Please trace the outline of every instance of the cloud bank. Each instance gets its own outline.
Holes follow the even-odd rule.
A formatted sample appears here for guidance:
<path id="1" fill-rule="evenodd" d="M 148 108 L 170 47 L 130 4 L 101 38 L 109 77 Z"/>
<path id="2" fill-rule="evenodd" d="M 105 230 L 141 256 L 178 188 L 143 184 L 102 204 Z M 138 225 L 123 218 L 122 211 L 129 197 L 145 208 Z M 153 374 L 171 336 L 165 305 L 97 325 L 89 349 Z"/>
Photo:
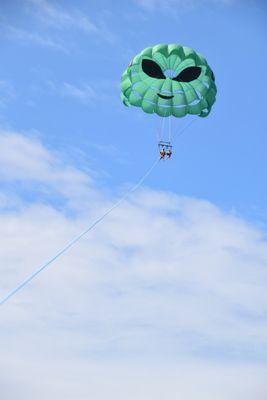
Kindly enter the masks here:
<path id="1" fill-rule="evenodd" d="M 2 396 L 8 400 L 24 400 L 53 398 L 82 400 L 91 397 L 97 400 L 111 399 L 184 398 L 188 400 L 214 398 L 221 400 L 252 399 L 264 400 L 266 395 L 267 325 L 266 310 L 267 246 L 265 234 L 229 212 L 223 211 L 208 201 L 180 196 L 144 187 L 112 214 L 98 227 L 15 297 L 1 308 L 1 332 L 0 385 Z M 40 139 L 17 132 L 1 131 L 0 178 L 2 183 L 0 197 L 1 273 L 0 296 L 4 294 L 55 252 L 116 200 L 99 189 L 94 179 L 67 162 L 65 157 L 44 146 Z"/>

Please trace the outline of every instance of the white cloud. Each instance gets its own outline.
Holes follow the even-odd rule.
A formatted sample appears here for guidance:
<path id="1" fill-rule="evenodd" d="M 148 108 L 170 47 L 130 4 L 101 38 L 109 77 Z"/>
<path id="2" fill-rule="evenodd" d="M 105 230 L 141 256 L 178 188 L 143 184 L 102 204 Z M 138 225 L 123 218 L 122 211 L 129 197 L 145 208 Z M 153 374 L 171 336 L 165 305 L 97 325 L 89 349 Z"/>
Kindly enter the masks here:
<path id="1" fill-rule="evenodd" d="M 47 82 L 52 89 L 63 97 L 70 97 L 76 99 L 86 105 L 91 104 L 97 99 L 97 94 L 92 87 L 88 84 L 83 84 L 79 86 L 67 82 L 63 82 L 61 85 L 57 85 L 53 82 L 51 81 Z"/>
<path id="2" fill-rule="evenodd" d="M 190 10 L 195 7 L 199 5 L 199 3 L 194 0 L 188 0 L 185 2 L 182 0 L 168 0 L 163 2 L 160 0 L 135 0 L 137 4 L 143 8 L 148 11 L 165 11 L 175 13 L 178 11 L 180 12 L 184 12 L 186 10 Z M 179 10 L 175 10 L 174 7 L 179 7 Z"/>
<path id="3" fill-rule="evenodd" d="M 70 166 L 66 165 L 58 158 L 56 154 L 44 148 L 39 139 L 9 131 L 0 131 L 0 146 L 2 150 L 0 158 L 0 179 L 4 182 L 14 182 L 21 183 L 24 188 L 41 191 L 45 194 L 49 194 L 53 197 L 57 194 L 73 204 L 73 200 L 80 203 L 79 198 L 84 202 L 88 201 L 88 195 L 93 197 L 92 181 L 90 177 L 82 172 Z"/>
<path id="4" fill-rule="evenodd" d="M 249 399 L 266 400 L 266 361 L 267 323 L 266 318 L 267 244 L 264 234 L 241 219 L 223 211 L 206 201 L 188 198 L 144 188 L 126 201 L 100 225 L 45 272 L 1 308 L 1 347 L 0 372 L 5 399 L 24 400 L 53 398 L 82 400 L 91 396 L 98 400 L 110 399 L 184 398 L 188 400 L 214 398 L 220 400 Z M 78 203 L 81 212 L 72 214 L 54 206 L 52 202 L 44 204 L 40 198 L 30 202 L 20 198 L 21 207 L 7 210 L 4 189 L 0 200 L 5 207 L 0 214 L 0 244 L 1 296 L 61 247 L 109 206 L 113 200 L 95 187 L 93 180 L 63 160 L 61 156 L 44 147 L 40 141 L 15 132 L 2 132 L 0 136 L 0 168 L 2 181 L 15 185 L 17 181 L 27 185 L 39 182 L 56 194 L 61 193 L 76 208 Z M 79 198 L 86 198 L 86 202 L 79 202 Z"/>
<path id="5" fill-rule="evenodd" d="M 52 38 L 50 35 L 42 33 L 35 31 L 29 31 L 24 29 L 18 28 L 6 23 L 2 23 L 0 26 L 3 34 L 10 39 L 14 39 L 18 41 L 24 45 L 33 44 L 39 45 L 43 47 L 47 47 L 52 49 L 61 51 L 67 53 L 68 51 L 64 44 L 61 40 Z"/>
<path id="6" fill-rule="evenodd" d="M 205 0 L 201 1 L 197 0 L 186 0 L 188 1 L 180 0 L 167 0 L 163 1 L 159 0 L 135 0 L 136 4 L 148 11 L 161 11 L 170 12 L 170 15 L 175 15 L 178 13 L 182 13 L 190 11 L 206 5 L 210 7 L 210 6 L 215 5 L 229 6 L 234 4 L 239 0 Z"/>
<path id="7" fill-rule="evenodd" d="M 82 12 L 77 8 L 69 8 L 56 6 L 54 3 L 44 0 L 26 0 L 23 9 L 27 11 L 29 15 L 25 21 L 24 26 L 17 26 L 9 22 L 9 16 L 3 16 L 0 22 L 0 32 L 7 38 L 18 41 L 24 45 L 36 45 L 49 48 L 55 50 L 68 54 L 72 53 L 77 39 L 73 40 L 73 32 L 76 31 L 95 36 L 95 38 L 110 43 L 114 43 L 117 39 L 115 34 L 108 29 L 104 19 L 98 20 L 97 24 L 93 23 L 88 15 Z"/>
<path id="8" fill-rule="evenodd" d="M 98 29 L 94 23 L 90 21 L 87 15 L 84 14 L 77 9 L 72 9 L 69 13 L 65 8 L 64 10 L 45 0 L 29 0 L 29 3 L 35 8 L 33 8 L 36 13 L 37 17 L 47 24 L 51 24 L 58 29 L 73 28 L 78 29 L 87 33 L 98 32 Z"/>
<path id="9" fill-rule="evenodd" d="M 42 0 L 27 0 L 30 6 L 29 10 L 43 25 L 57 30 L 70 31 L 74 30 L 82 32 L 86 34 L 92 35 L 106 42 L 113 43 L 118 39 L 114 33 L 115 32 L 110 31 L 102 17 L 97 19 L 97 23 L 93 22 L 88 14 L 84 13 L 78 8 L 73 7 L 71 8 L 66 6 L 62 7 L 56 5 L 50 1 Z"/>
<path id="10" fill-rule="evenodd" d="M 52 92 L 64 98 L 71 98 L 78 101 L 87 106 L 97 105 L 99 101 L 108 101 L 110 102 L 114 93 L 110 91 L 110 82 L 104 84 L 103 81 L 98 82 L 97 89 L 91 84 L 87 83 L 82 83 L 76 84 L 68 82 L 57 83 L 51 80 L 47 82 L 48 87 L 52 90 Z M 112 91 L 114 91 L 115 84 L 112 87 Z"/>
<path id="11" fill-rule="evenodd" d="M 45 362 L 41 363 L 35 358 L 22 369 L 21 360 L 17 363 L 15 371 L 21 366 L 21 373 L 20 378 L 16 380 L 16 389 L 9 382 L 9 389 L 4 390 L 5 399 L 16 400 L 27 400 L 35 398 L 42 400 L 49 398 L 70 400 L 74 398 L 80 400 L 91 398 L 98 400 L 110 399 L 122 400 L 126 398 L 130 400 L 145 400 L 150 399 L 161 400 L 167 398 L 173 400 L 180 398 L 188 400 L 195 399 L 203 400 L 215 398 L 217 400 L 234 400 L 238 399 L 247 400 L 254 398 L 261 400 L 265 399 L 264 383 L 267 370 L 263 367 L 240 366 L 230 367 L 229 366 L 197 362 L 171 363 L 163 365 L 159 363 L 150 364 L 145 362 L 141 363 L 134 361 L 130 363 L 124 361 L 123 363 L 98 361 L 92 362 L 81 361 L 77 367 L 77 359 L 73 357 L 59 361 L 56 357 L 54 363 L 47 365 L 48 356 L 44 356 Z M 38 341 L 35 345 L 37 354 L 43 353 L 38 348 L 42 347 L 42 343 Z M 10 372 L 10 364 L 6 370 Z M 31 367 L 35 361 L 35 368 Z"/>

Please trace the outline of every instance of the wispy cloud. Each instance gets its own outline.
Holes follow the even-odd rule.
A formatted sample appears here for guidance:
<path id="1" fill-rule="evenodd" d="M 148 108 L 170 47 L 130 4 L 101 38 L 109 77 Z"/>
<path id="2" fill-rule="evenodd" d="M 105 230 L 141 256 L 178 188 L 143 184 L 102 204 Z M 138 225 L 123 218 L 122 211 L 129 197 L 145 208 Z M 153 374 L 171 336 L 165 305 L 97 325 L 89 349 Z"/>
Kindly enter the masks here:
<path id="1" fill-rule="evenodd" d="M 72 97 L 79 100 L 80 101 L 85 104 L 91 103 L 92 101 L 96 100 L 97 96 L 97 94 L 89 84 L 84 84 L 80 86 L 76 86 L 72 84 L 65 82 L 64 82 L 62 86 L 60 91 L 62 95 L 68 97 Z"/>
<path id="2" fill-rule="evenodd" d="M 186 10 L 191 9 L 197 4 L 195 0 L 187 0 L 189 1 L 185 2 L 182 0 L 168 0 L 163 2 L 159 0 L 135 0 L 137 4 L 147 11 L 153 11 L 162 10 L 169 11 L 173 10 L 174 7 L 179 7 L 179 12 Z"/>
<path id="3" fill-rule="evenodd" d="M 117 39 L 115 34 L 107 26 L 103 18 L 97 20 L 97 23 L 92 21 L 89 15 L 85 14 L 77 8 L 62 7 L 56 6 L 53 3 L 46 0 L 27 0 L 31 7 L 29 9 L 31 13 L 45 25 L 57 30 L 63 30 L 68 31 L 75 30 L 94 36 L 110 43 L 114 43 Z"/>
<path id="4" fill-rule="evenodd" d="M 32 6 L 32 10 L 38 18 L 42 20 L 45 24 L 49 24 L 58 29 L 77 29 L 85 32 L 86 33 L 98 33 L 99 29 L 89 18 L 89 17 L 77 9 L 73 8 L 69 11 L 66 10 L 66 8 L 63 9 L 45 0 L 27 0 Z"/>
<path id="5" fill-rule="evenodd" d="M 33 32 L 24 29 L 18 28 L 6 23 L 0 23 L 0 29 L 5 36 L 11 39 L 18 41 L 24 45 L 33 44 L 42 46 L 50 48 L 54 50 L 59 50 L 65 53 L 69 52 L 61 40 L 52 38 L 51 36 L 43 33 Z"/>
<path id="6" fill-rule="evenodd" d="M 191 11 L 200 7 L 204 5 L 210 7 L 214 5 L 231 5 L 237 2 L 234 0 L 205 0 L 201 1 L 195 0 L 189 0 L 185 1 L 181 0 L 167 0 L 163 1 L 159 0 L 135 0 L 136 4 L 141 7 L 147 11 L 163 11 L 170 12 L 170 15 L 177 15 L 175 14 Z"/>
<path id="7" fill-rule="evenodd" d="M 92 84 L 86 83 L 76 84 L 67 82 L 59 83 L 50 80 L 47 83 L 50 89 L 56 94 L 62 97 L 71 98 L 78 101 L 87 106 L 93 105 L 100 101 L 109 101 L 110 99 L 109 94 L 106 89 L 104 93 L 101 89 L 101 85 L 98 85 L 98 90 L 94 88 Z"/>
<path id="8" fill-rule="evenodd" d="M 10 21 L 9 15 L 3 16 L 0 21 L 0 32 L 7 37 L 20 42 L 25 45 L 33 44 L 59 51 L 69 54 L 71 49 L 75 48 L 75 40 L 73 40 L 73 35 L 75 31 L 88 35 L 92 35 L 97 40 L 113 43 L 117 40 L 115 35 L 107 26 L 103 18 L 98 20 L 97 23 L 92 22 L 90 17 L 86 14 L 81 12 L 79 8 L 61 7 L 57 4 L 44 0 L 27 0 L 23 5 L 23 10 L 27 12 L 24 16 L 24 23 L 16 25 Z"/>

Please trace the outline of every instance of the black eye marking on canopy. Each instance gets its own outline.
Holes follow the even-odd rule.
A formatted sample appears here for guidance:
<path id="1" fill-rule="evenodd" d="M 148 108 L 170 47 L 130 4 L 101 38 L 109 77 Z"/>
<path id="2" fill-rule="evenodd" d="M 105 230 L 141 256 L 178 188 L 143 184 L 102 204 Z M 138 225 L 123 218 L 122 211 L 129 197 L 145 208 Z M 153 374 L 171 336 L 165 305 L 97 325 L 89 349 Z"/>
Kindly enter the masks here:
<path id="1" fill-rule="evenodd" d="M 181 82 L 188 82 L 192 81 L 196 79 L 200 76 L 201 72 L 201 67 L 196 66 L 193 66 L 185 68 L 182 72 L 181 70 L 180 74 L 177 77 L 173 78 L 173 80 Z"/>
<path id="2" fill-rule="evenodd" d="M 143 59 L 142 62 L 142 69 L 144 73 L 153 78 L 160 79 L 165 79 L 165 76 L 162 71 L 159 65 L 155 62 L 151 60 L 147 59 Z"/>
<path id="3" fill-rule="evenodd" d="M 215 76 L 212 70 L 211 73 L 211 77 L 214 82 L 215 80 Z"/>

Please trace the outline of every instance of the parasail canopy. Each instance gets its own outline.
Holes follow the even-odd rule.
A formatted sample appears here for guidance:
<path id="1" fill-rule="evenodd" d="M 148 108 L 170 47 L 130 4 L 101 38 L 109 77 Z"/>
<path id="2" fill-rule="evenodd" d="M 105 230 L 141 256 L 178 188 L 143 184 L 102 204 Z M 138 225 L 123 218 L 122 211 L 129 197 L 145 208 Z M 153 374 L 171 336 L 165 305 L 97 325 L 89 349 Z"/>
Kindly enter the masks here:
<path id="1" fill-rule="evenodd" d="M 175 117 L 183 117 L 189 114 L 199 115 L 201 117 L 205 117 L 209 114 L 216 99 L 217 89 L 215 83 L 215 78 L 212 70 L 204 57 L 191 48 L 182 46 L 178 44 L 160 44 L 145 49 L 135 56 L 122 75 L 121 84 L 121 96 L 123 103 L 127 106 L 131 105 L 141 107 L 144 112 L 149 113 L 155 113 L 160 116 L 167 117 L 172 115 Z"/>

